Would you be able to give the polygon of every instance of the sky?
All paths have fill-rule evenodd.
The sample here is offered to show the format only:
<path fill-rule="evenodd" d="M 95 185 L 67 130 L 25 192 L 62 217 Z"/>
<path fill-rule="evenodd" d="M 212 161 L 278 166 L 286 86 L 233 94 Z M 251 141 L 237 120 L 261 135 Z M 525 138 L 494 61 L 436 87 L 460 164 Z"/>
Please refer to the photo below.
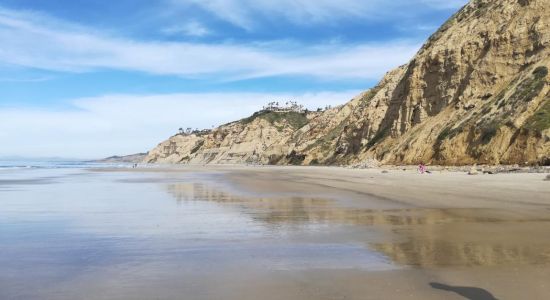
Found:
<path fill-rule="evenodd" d="M 0 156 L 90 158 L 146 152 L 176 132 L 179 127 L 209 128 L 250 115 L 268 102 L 294 100 L 312 109 L 345 103 L 359 93 L 375 85 L 386 72 L 409 61 L 429 36 L 467 1 L 463 0 L 127 0 L 106 1 L 102 0 L 0 0 Z"/>

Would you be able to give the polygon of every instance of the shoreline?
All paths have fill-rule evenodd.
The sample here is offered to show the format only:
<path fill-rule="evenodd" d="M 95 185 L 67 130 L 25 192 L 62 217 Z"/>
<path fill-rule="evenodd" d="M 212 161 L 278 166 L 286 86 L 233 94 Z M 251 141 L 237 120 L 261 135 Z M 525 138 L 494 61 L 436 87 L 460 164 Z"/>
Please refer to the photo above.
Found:
<path fill-rule="evenodd" d="M 336 167 L 273 166 L 212 165 L 200 166 L 182 165 L 156 166 L 152 167 L 124 168 L 96 168 L 91 171 L 104 172 L 159 173 L 181 173 L 190 175 L 203 173 L 218 174 L 233 185 L 235 192 L 274 196 L 280 195 L 304 197 L 318 197 L 360 200 L 361 205 L 369 207 L 372 203 L 372 209 L 402 207 L 445 208 L 445 207 L 464 208 L 533 207 L 550 206 L 550 201 L 547 197 L 550 193 L 550 185 L 545 179 L 545 173 L 505 173 L 471 176 L 465 172 L 451 171 L 434 171 L 430 174 L 418 174 L 415 169 L 395 170 L 385 168 L 365 169 L 355 169 Z"/>
<path fill-rule="evenodd" d="M 221 169 L 252 168 L 268 168 L 275 169 L 279 168 L 300 169 L 342 169 L 363 170 L 398 171 L 417 172 L 419 166 L 415 165 L 385 165 L 369 166 L 347 165 L 334 166 L 314 165 L 310 166 L 294 165 L 274 165 L 252 164 L 165 164 L 143 163 L 137 163 L 136 169 L 172 169 L 191 168 L 195 169 L 199 168 L 208 169 L 216 168 Z M 437 172 L 466 173 L 470 171 L 474 168 L 481 174 L 487 174 L 491 175 L 496 174 L 533 173 L 550 174 L 550 166 L 530 166 L 508 165 L 468 165 L 458 166 L 436 165 L 426 165 L 428 171 Z M 103 168 L 98 166 L 96 169 L 111 169 L 112 167 Z M 127 167 L 129 170 L 134 168 Z"/>

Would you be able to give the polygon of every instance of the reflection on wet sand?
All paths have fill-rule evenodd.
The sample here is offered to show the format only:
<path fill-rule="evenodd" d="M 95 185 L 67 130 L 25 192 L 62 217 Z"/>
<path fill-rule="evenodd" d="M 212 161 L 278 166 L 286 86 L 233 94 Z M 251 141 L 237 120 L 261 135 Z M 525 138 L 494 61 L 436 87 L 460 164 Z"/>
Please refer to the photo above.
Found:
<path fill-rule="evenodd" d="M 219 190 L 202 183 L 179 183 L 167 185 L 167 190 L 179 201 L 207 201 L 230 205 L 247 214 L 254 220 L 268 225 L 272 224 L 293 225 L 324 224 L 348 226 L 354 226 L 364 231 L 382 231 L 386 233 L 383 240 L 370 240 L 361 234 L 359 242 L 364 243 L 368 248 L 382 253 L 398 264 L 421 267 L 462 266 L 487 266 L 545 264 L 550 262 L 550 237 L 547 232 L 550 227 L 550 217 L 547 211 L 541 210 L 471 209 L 463 208 L 431 209 L 405 209 L 375 210 L 340 206 L 338 201 L 326 199 L 295 197 L 267 198 L 234 195 L 228 192 Z"/>
<path fill-rule="evenodd" d="M 54 182 L 53 180 L 57 178 L 58 177 L 51 177 L 47 178 L 26 179 L 0 179 L 0 187 L 3 186 L 7 186 L 12 187 L 10 186 L 27 185 L 34 185 L 45 184 L 49 184 Z"/>

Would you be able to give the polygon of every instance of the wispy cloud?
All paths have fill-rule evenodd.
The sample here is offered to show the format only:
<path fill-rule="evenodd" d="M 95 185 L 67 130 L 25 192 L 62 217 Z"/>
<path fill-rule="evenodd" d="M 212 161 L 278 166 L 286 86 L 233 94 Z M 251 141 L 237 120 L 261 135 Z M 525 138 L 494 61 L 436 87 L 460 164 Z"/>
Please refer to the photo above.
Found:
<path fill-rule="evenodd" d="M 166 27 L 161 30 L 163 34 L 174 36 L 181 35 L 198 37 L 202 37 L 207 36 L 212 34 L 212 31 L 201 23 L 193 20 L 186 23 L 182 25 L 177 25 Z"/>
<path fill-rule="evenodd" d="M 220 18 L 224 20 L 246 29 L 251 29 L 255 24 L 257 19 L 266 18 L 283 18 L 294 23 L 312 23 L 334 19 L 337 19 L 343 16 L 352 17 L 357 17 L 365 14 L 372 5 L 366 1 L 348 0 L 330 1 L 332 0 L 298 0 L 300 1 L 288 0 L 273 1 L 265 0 L 209 0 L 205 1 L 197 0 L 175 0 L 176 3 L 192 3 L 216 15 Z"/>
<path fill-rule="evenodd" d="M 139 41 L 105 35 L 86 28 L 43 17 L 30 13 L 23 13 L 2 9 L 0 13 L 0 38 L 3 42 L 0 52 L 0 62 L 13 64 L 25 67 L 68 72 L 83 72 L 101 69 L 112 69 L 145 72 L 154 74 L 173 75 L 192 77 L 215 75 L 222 78 L 247 78 L 286 75 L 301 75 L 325 78 L 360 78 L 375 79 L 380 77 L 384 72 L 409 60 L 421 45 L 417 42 L 397 41 L 378 44 L 363 44 L 355 45 L 333 44 L 309 45 L 285 42 L 273 42 L 265 44 L 227 44 L 175 43 L 152 41 Z"/>
<path fill-rule="evenodd" d="M 277 93 L 273 94 L 251 93 L 164 94 L 158 95 L 109 95 L 70 101 L 73 109 L 63 111 L 25 108 L 0 108 L 0 136 L 2 140 L 0 156 L 15 154 L 25 156 L 56 156 L 88 158 L 147 151 L 163 139 L 175 133 L 179 127 L 208 128 L 245 117 L 258 110 L 262 104 L 274 100 L 296 100 L 312 109 L 326 105 L 335 105 L 344 103 L 356 95 L 359 91 L 344 91 L 346 92 L 294 93 Z"/>
<path fill-rule="evenodd" d="M 391 16 L 403 16 L 410 15 L 412 10 L 441 9 L 455 9 L 465 4 L 468 0 L 396 0 L 392 1 L 382 0 L 283 0 L 276 1 L 267 0 L 170 0 L 174 3 L 187 6 L 191 4 L 197 6 L 221 19 L 248 30 L 252 30 L 261 19 L 282 19 L 297 24 L 314 24 L 324 22 L 332 22 L 351 18 L 372 19 Z"/>

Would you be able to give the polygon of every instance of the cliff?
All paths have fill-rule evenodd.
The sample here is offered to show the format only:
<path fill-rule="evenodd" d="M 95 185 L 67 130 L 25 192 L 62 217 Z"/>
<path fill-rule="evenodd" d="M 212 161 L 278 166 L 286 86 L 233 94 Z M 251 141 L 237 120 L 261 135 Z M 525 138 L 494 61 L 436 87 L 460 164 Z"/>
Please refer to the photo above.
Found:
<path fill-rule="evenodd" d="M 408 64 L 388 73 L 376 87 L 360 95 L 344 105 L 324 112 L 298 116 L 275 115 L 253 117 L 223 126 L 206 135 L 175 136 L 162 143 L 146 157 L 145 162 L 193 163 L 238 163 L 255 162 L 279 164 L 351 164 L 374 158 L 386 164 L 411 164 L 421 162 L 450 165 L 480 163 L 497 164 L 550 163 L 550 88 L 548 70 L 550 66 L 550 6 L 547 0 L 473 0 L 447 21 L 425 44 Z"/>
<path fill-rule="evenodd" d="M 299 164 L 291 151 L 295 146 L 290 140 L 295 133 L 309 123 L 311 118 L 315 118 L 319 113 L 281 112 L 270 112 L 264 111 L 247 118 L 221 126 L 209 132 L 203 133 L 177 134 L 150 151 L 144 161 L 150 163 L 182 163 L 203 164 L 207 163 L 224 164 L 260 163 L 267 164 L 281 161 L 281 155 L 285 157 L 285 162 Z"/>

